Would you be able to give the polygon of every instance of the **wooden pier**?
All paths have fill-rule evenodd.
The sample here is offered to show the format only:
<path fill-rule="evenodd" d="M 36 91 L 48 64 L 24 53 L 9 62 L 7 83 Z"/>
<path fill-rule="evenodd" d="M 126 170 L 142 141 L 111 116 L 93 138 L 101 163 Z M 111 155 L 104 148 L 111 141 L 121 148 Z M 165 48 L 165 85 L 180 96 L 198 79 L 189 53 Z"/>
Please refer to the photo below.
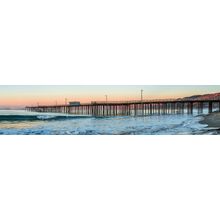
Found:
<path fill-rule="evenodd" d="M 64 105 L 42 106 L 27 106 L 26 109 L 27 111 L 36 112 L 43 112 L 60 113 L 80 115 L 105 116 L 139 116 L 154 115 L 177 114 L 192 114 L 196 110 L 199 114 L 203 112 L 207 108 L 209 113 L 213 112 L 214 108 L 220 111 L 220 100 L 144 100 L 142 101 L 137 101 L 105 102 L 96 102 L 86 103 L 74 106 L 72 105 Z"/>

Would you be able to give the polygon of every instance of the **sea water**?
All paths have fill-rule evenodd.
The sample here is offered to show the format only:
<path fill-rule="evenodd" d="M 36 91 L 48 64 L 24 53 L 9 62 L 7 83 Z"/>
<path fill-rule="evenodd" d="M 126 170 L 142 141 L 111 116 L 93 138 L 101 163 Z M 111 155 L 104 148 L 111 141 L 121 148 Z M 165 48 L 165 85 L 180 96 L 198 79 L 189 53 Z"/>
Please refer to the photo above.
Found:
<path fill-rule="evenodd" d="M 122 116 L 102 117 L 98 117 L 82 115 L 72 115 L 53 113 L 36 113 L 19 110 L 0 110 L 0 134 L 5 135 L 34 135 L 32 134 L 40 135 L 166 135 L 203 134 L 215 134 L 215 130 L 211 131 L 207 129 L 207 125 L 198 123 L 202 120 L 203 115 L 198 115 L 195 110 L 193 115 L 187 114 L 159 115 L 137 116 Z"/>

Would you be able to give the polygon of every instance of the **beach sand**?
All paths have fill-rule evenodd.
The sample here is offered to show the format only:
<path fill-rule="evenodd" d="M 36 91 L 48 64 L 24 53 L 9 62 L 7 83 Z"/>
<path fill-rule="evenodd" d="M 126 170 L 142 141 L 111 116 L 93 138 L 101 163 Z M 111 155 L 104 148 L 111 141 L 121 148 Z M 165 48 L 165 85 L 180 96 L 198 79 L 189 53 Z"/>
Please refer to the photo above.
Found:
<path fill-rule="evenodd" d="M 205 118 L 199 123 L 206 124 L 208 125 L 208 127 L 216 128 L 220 128 L 220 112 L 215 112 L 213 113 L 212 113 L 203 117 Z"/>

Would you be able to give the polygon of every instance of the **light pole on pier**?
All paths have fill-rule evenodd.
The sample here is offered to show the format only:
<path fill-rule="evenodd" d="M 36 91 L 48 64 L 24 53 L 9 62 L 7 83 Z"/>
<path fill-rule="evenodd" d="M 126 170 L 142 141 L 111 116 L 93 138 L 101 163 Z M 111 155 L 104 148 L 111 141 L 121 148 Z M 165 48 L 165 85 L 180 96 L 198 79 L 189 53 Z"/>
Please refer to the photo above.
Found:
<path fill-rule="evenodd" d="M 108 97 L 109 96 L 105 95 L 106 99 L 106 104 L 108 100 Z"/>
<path fill-rule="evenodd" d="M 67 105 L 67 98 L 65 98 L 65 105 Z"/>
<path fill-rule="evenodd" d="M 141 103 L 143 100 L 143 91 L 145 90 L 141 89 Z"/>

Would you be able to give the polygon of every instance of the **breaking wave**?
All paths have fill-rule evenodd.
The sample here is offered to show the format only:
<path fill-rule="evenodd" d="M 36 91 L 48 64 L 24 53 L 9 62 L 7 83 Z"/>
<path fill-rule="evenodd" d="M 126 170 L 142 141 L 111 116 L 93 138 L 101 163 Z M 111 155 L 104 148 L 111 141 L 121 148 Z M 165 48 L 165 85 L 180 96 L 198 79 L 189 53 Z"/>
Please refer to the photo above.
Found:
<path fill-rule="evenodd" d="M 73 116 L 65 115 L 67 116 L 55 115 L 0 115 L 0 121 L 33 121 L 49 121 L 60 120 L 77 119 L 89 118 L 92 116 Z"/>

